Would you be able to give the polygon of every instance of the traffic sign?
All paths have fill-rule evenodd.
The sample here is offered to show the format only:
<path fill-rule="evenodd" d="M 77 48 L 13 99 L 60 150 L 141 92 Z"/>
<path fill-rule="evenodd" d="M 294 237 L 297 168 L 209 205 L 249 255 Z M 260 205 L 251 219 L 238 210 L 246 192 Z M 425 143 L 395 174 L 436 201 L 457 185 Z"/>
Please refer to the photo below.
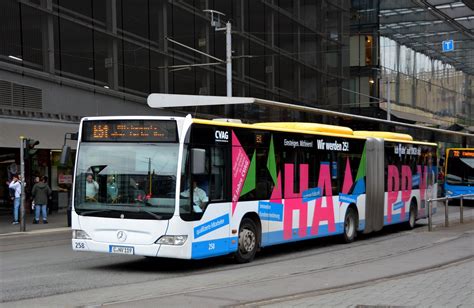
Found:
<path fill-rule="evenodd" d="M 448 41 L 443 41 L 442 44 L 442 51 L 445 52 L 453 51 L 454 49 L 454 44 L 453 40 L 446 40 Z"/>

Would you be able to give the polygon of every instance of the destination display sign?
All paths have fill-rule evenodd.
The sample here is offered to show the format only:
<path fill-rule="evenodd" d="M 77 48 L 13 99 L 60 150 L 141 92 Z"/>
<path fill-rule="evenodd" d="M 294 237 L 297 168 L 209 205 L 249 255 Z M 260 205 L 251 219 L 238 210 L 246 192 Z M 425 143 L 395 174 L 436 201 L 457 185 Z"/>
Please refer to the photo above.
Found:
<path fill-rule="evenodd" d="M 451 152 L 453 157 L 466 158 L 474 158 L 474 151 L 462 150 L 454 150 Z"/>
<path fill-rule="evenodd" d="M 178 142 L 177 125 L 175 121 L 161 120 L 100 120 L 98 121 L 87 121 L 83 122 L 82 141 L 91 142 Z"/>

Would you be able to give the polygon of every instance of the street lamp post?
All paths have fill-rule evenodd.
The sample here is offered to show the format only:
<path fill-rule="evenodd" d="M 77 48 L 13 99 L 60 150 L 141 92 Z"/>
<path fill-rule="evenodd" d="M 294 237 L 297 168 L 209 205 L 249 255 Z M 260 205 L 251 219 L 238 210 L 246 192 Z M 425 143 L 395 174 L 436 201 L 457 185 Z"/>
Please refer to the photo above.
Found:
<path fill-rule="evenodd" d="M 21 184 L 20 209 L 20 231 L 26 231 L 25 216 L 25 162 L 24 164 L 25 156 L 24 154 L 25 150 L 25 139 L 22 135 L 20 138 L 20 150 L 21 180 L 20 182 Z"/>

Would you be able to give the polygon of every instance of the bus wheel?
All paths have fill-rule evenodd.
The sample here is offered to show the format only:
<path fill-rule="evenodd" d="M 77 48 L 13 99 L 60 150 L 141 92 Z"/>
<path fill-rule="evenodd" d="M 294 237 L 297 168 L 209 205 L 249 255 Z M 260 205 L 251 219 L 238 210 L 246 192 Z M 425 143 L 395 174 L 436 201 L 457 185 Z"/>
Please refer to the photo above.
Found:
<path fill-rule="evenodd" d="M 412 202 L 410 206 L 409 214 L 409 218 L 407 224 L 406 224 L 408 229 L 412 229 L 415 227 L 416 217 L 416 205 Z"/>
<path fill-rule="evenodd" d="M 357 230 L 357 214 L 355 210 L 353 208 L 349 207 L 346 212 L 344 220 L 344 232 L 343 236 L 346 243 L 350 243 L 353 242 L 356 236 Z"/>
<path fill-rule="evenodd" d="M 253 220 L 246 218 L 245 217 L 242 221 L 239 229 L 238 246 L 237 252 L 235 254 L 235 259 L 237 263 L 246 263 L 252 261 L 256 253 L 258 247 L 257 236 L 257 229 L 255 224 Z"/>

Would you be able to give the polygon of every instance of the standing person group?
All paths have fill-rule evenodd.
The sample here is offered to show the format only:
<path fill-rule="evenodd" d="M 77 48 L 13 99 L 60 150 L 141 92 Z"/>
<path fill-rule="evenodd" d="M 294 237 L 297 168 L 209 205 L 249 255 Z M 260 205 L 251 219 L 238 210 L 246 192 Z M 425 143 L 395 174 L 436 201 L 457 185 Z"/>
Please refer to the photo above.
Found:
<path fill-rule="evenodd" d="M 35 184 L 32 189 L 32 196 L 34 204 L 35 210 L 35 217 L 33 223 L 38 225 L 40 218 L 40 213 L 41 211 L 43 223 L 46 224 L 48 223 L 47 218 L 47 205 L 52 193 L 51 189 L 47 183 L 47 178 L 44 176 L 40 178 L 40 181 Z"/>

